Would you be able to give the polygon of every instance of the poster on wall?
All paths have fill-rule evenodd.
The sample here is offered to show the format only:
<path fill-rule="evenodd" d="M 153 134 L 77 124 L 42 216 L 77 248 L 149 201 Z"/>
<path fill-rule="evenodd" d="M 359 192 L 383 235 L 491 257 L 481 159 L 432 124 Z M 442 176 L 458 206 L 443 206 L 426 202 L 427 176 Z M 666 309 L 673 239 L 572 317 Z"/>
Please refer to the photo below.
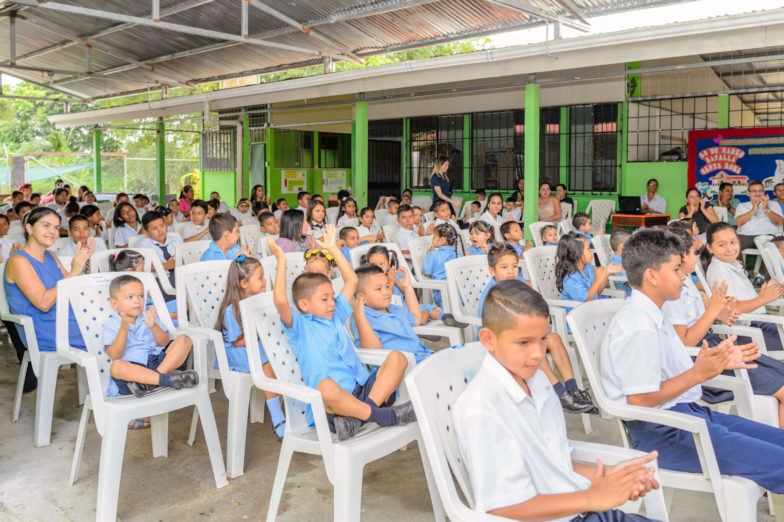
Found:
<path fill-rule="evenodd" d="M 322 193 L 327 194 L 332 194 L 337 192 L 346 188 L 346 182 L 347 174 L 345 170 L 328 170 L 324 169 L 322 176 Z"/>
<path fill-rule="evenodd" d="M 689 161 L 688 166 L 689 186 L 696 188 L 709 199 L 715 199 L 721 183 L 727 182 L 733 186 L 735 196 L 742 201 L 747 201 L 746 190 L 747 183 L 752 180 L 758 180 L 762 182 L 767 193 L 771 198 L 774 185 L 784 182 L 784 127 L 772 127 L 768 128 L 726 129 L 690 131 L 688 141 Z"/>
<path fill-rule="evenodd" d="M 295 194 L 301 191 L 306 191 L 307 179 L 305 170 L 281 170 L 281 194 Z"/>

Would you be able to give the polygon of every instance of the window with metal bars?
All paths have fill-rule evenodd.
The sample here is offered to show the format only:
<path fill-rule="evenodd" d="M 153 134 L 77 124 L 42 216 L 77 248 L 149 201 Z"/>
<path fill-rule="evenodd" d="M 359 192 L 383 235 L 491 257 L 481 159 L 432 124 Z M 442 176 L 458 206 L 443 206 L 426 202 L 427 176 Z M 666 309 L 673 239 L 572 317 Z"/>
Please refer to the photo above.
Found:
<path fill-rule="evenodd" d="M 568 190 L 573 193 L 588 192 L 617 192 L 619 127 L 618 122 L 618 103 L 603 104 L 577 105 L 569 107 L 569 121 L 570 125 L 569 140 L 570 144 L 569 157 L 569 179 Z"/>
<path fill-rule="evenodd" d="M 451 182 L 453 191 L 463 189 L 463 115 L 447 115 L 443 116 L 419 117 L 410 119 L 410 131 L 407 137 L 407 146 L 410 156 L 407 173 L 412 188 L 426 189 L 430 187 L 430 179 L 434 165 L 439 156 L 445 156 L 449 158 L 449 166 L 446 174 Z"/>
<path fill-rule="evenodd" d="M 506 110 L 471 114 L 471 140 L 472 144 L 471 173 L 471 190 L 482 188 L 493 191 L 500 190 L 510 190 L 514 188 L 517 179 L 523 176 L 524 132 L 524 110 Z"/>
<path fill-rule="evenodd" d="M 698 97 L 672 98 L 630 102 L 628 106 L 628 137 L 627 160 L 631 162 L 687 161 L 688 131 L 711 129 L 717 128 L 718 114 L 718 96 L 702 96 Z"/>
<path fill-rule="evenodd" d="M 561 127 L 560 123 L 561 111 L 561 107 L 544 107 L 540 109 L 540 148 L 539 157 L 540 169 L 539 176 L 540 182 L 548 181 L 553 189 L 560 182 L 561 154 Z"/>
<path fill-rule="evenodd" d="M 231 171 L 235 170 L 235 149 L 234 145 L 235 135 L 234 129 L 230 128 L 217 128 L 219 129 L 205 130 L 203 134 L 202 155 L 202 169 L 205 171 Z"/>
<path fill-rule="evenodd" d="M 734 128 L 767 127 L 784 126 L 784 92 L 778 91 L 771 91 L 767 92 L 757 92 L 730 94 L 729 99 L 729 127 Z"/>

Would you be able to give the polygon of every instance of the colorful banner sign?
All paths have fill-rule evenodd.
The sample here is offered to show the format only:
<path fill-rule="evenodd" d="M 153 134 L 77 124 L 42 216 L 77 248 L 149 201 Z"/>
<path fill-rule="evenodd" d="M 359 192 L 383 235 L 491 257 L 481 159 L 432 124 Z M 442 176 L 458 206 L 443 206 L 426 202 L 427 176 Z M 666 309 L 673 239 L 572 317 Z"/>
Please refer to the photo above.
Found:
<path fill-rule="evenodd" d="M 696 131 L 690 131 L 688 141 L 689 161 L 688 166 L 689 186 L 696 188 L 706 196 L 713 199 L 718 192 L 721 183 L 727 182 L 733 185 L 735 196 L 742 201 L 747 201 L 746 191 L 747 183 L 751 180 L 758 180 L 762 182 L 767 193 L 771 198 L 774 185 L 784 182 L 784 127 L 770 127 L 768 128 L 727 129 Z"/>

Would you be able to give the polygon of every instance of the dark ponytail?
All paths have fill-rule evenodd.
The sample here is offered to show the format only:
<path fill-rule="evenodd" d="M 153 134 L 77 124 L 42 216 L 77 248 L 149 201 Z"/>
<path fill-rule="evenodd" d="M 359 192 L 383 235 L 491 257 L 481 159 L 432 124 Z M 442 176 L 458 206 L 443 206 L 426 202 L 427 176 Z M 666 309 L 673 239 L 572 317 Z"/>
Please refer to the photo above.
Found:
<path fill-rule="evenodd" d="M 577 264 L 581 257 L 586 246 L 584 240 L 574 232 L 570 232 L 562 236 L 559 241 L 557 247 L 555 263 L 556 288 L 561 292 L 563 291 L 563 282 L 567 276 L 578 271 Z"/>

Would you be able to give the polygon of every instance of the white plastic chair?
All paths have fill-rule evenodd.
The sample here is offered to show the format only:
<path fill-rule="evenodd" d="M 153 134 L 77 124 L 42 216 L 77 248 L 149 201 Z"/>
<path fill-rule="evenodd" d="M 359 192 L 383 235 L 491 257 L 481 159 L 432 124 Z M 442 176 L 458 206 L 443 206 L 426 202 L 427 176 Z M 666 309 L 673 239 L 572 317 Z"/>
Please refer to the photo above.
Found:
<path fill-rule="evenodd" d="M 128 248 L 135 248 L 141 240 L 149 236 L 142 234 L 138 234 L 140 235 L 133 236 L 128 239 L 127 249 Z"/>
<path fill-rule="evenodd" d="M 572 217 L 573 213 L 573 209 L 571 204 L 561 201 L 560 204 L 561 204 L 562 214 L 562 219 L 565 219 L 570 220 Z"/>
<path fill-rule="evenodd" d="M 207 249 L 212 241 L 206 240 L 200 240 L 202 241 L 183 242 L 176 247 L 175 256 L 175 266 L 180 266 L 191 263 L 200 261 L 201 256 Z"/>
<path fill-rule="evenodd" d="M 760 250 L 763 256 L 764 261 L 766 255 L 768 260 L 766 264 L 770 275 L 780 282 L 784 282 L 784 261 L 776 245 L 769 241 L 761 246 Z"/>
<path fill-rule="evenodd" d="M 552 222 L 546 222 L 540 221 L 529 224 L 529 229 L 532 235 L 534 246 L 539 247 L 544 245 L 541 235 L 541 230 L 547 226 L 552 226 Z"/>
<path fill-rule="evenodd" d="M 249 247 L 251 256 L 259 252 L 257 249 L 259 241 L 263 234 L 257 221 L 255 224 L 247 225 L 243 225 L 239 227 L 239 241 L 240 245 L 246 245 Z"/>
<path fill-rule="evenodd" d="M 426 211 L 428 211 L 432 205 L 433 201 L 432 197 L 419 195 L 417 196 L 413 196 L 411 206 L 417 206 L 421 208 Z M 452 199 L 457 199 L 456 197 Z"/>
<path fill-rule="evenodd" d="M 720 222 L 728 222 L 728 211 L 726 207 L 724 207 L 714 206 L 713 208 Z"/>
<path fill-rule="evenodd" d="M 115 520 L 123 459 L 129 421 L 150 416 L 153 456 L 168 456 L 168 412 L 195 405 L 199 410 L 216 486 L 220 488 L 227 484 L 219 438 L 207 387 L 205 339 L 193 335 L 193 364 L 200 377 L 200 382 L 196 387 L 180 390 L 160 389 L 140 399 L 132 396 L 109 397 L 105 394 L 109 384 L 111 359 L 105 352 L 101 330 L 109 314 L 109 283 L 124 273 L 101 273 L 66 279 L 58 281 L 57 304 L 57 353 L 83 367 L 88 375 L 89 395 L 84 405 L 78 430 L 71 473 L 71 484 L 78 476 L 90 410 L 93 411 L 97 431 L 102 437 L 97 494 L 96 521 Z M 69 345 L 68 307 L 72 307 L 88 350 L 78 350 Z M 164 301 L 153 276 L 146 273 L 136 273 L 157 309 L 166 309 Z M 158 318 L 164 325 L 172 338 L 178 334 L 167 314 L 160 314 Z"/>
<path fill-rule="evenodd" d="M 611 214 L 616 209 L 616 201 L 608 199 L 594 199 L 589 202 L 586 213 L 590 215 L 592 220 L 591 233 L 595 236 L 598 231 L 604 231 L 608 220 Z"/>
<path fill-rule="evenodd" d="M 264 422 L 264 400 L 259 400 L 258 393 L 250 393 L 255 389 L 248 373 L 233 371 L 229 368 L 222 332 L 215 329 L 219 310 L 225 295 L 227 274 L 232 261 L 219 260 L 194 263 L 176 268 L 178 316 L 178 328 L 190 335 L 201 336 L 211 341 L 212 347 L 209 351 L 207 361 L 208 372 L 211 378 L 218 377 L 222 380 L 223 390 L 229 402 L 227 432 L 227 474 L 231 479 L 244 473 L 244 461 L 248 414 L 251 412 L 251 422 Z M 195 433 L 192 432 L 189 441 L 192 444 Z M 213 368 L 217 359 L 218 369 Z"/>
<path fill-rule="evenodd" d="M 55 240 L 52 246 L 47 249 L 48 250 L 54 252 L 58 251 L 66 246 L 71 243 L 71 238 L 67 236 L 65 237 L 61 237 Z"/>
<path fill-rule="evenodd" d="M 605 233 L 593 237 L 592 242 L 591 242 L 597 257 L 601 266 L 605 266 L 610 265 L 613 253 L 610 243 L 610 235 Z"/>
<path fill-rule="evenodd" d="M 188 223 L 189 222 L 182 222 L 178 223 L 174 223 L 173 227 L 175 232 L 182 236 L 184 230 Z"/>
<path fill-rule="evenodd" d="M 388 210 L 384 208 L 380 209 L 378 209 L 374 210 L 374 214 L 376 223 L 380 226 L 386 222 L 386 219 L 388 215 Z"/>
<path fill-rule="evenodd" d="M 240 221 L 240 226 L 249 226 L 254 225 L 258 226 L 259 224 L 257 218 L 251 215 L 249 216 L 242 217 L 238 220 Z"/>
<path fill-rule="evenodd" d="M 776 269 L 774 260 L 769 257 L 770 251 L 762 247 L 774 237 L 770 235 L 759 235 L 754 237 L 754 242 L 758 253 L 755 265 L 755 272 L 759 272 L 760 264 L 764 264 L 770 276 L 774 275 Z"/>
<path fill-rule="evenodd" d="M 621 419 L 645 421 L 668 426 L 692 433 L 698 452 L 702 473 L 689 473 L 660 469 L 661 486 L 673 488 L 714 493 L 721 519 L 726 522 L 756 521 L 757 501 L 761 494 L 760 488 L 753 482 L 743 477 L 721 476 L 708 430 L 704 419 L 673 411 L 636 406 L 610 401 L 605 392 L 600 377 L 600 357 L 601 345 L 614 315 L 623 305 L 622 301 L 609 299 L 592 301 L 570 311 L 567 317 L 596 400 L 602 410 Z M 734 393 L 738 414 L 753 419 L 754 408 L 749 383 L 741 379 L 720 375 L 704 384 L 730 390 Z M 627 432 L 622 425 L 621 432 L 626 448 L 631 445 Z"/>
<path fill-rule="evenodd" d="M 451 312 L 457 320 L 475 326 L 471 340 L 474 340 L 477 331 L 482 325 L 478 312 L 480 298 L 486 286 L 492 279 L 489 270 L 487 256 L 467 256 L 448 261 L 445 266 L 447 276 L 446 281 L 448 291 L 449 305 Z"/>
<path fill-rule="evenodd" d="M 559 238 L 575 230 L 572 224 L 572 219 L 565 219 L 561 220 L 557 226 L 557 231 Z"/>
<path fill-rule="evenodd" d="M 267 235 L 262 233 L 262 235 L 258 238 L 257 245 L 256 255 L 259 257 L 265 257 L 270 256 L 270 252 L 269 247 L 267 243 L 267 238 L 271 238 L 274 240 L 278 238 L 278 235 Z"/>
<path fill-rule="evenodd" d="M 112 249 L 115 248 L 114 238 L 116 231 L 116 227 L 112 227 L 107 229 L 107 240 L 108 238 L 107 244 L 108 248 Z"/>
<path fill-rule="evenodd" d="M 62 357 L 55 351 L 40 351 L 35 331 L 32 317 L 24 315 L 11 313 L 7 299 L 4 285 L 0 280 L 0 319 L 13 324 L 19 334 L 20 338 L 24 338 L 26 348 L 20 366 L 13 408 L 12 421 L 17 422 L 19 418 L 24 384 L 28 365 L 32 365 L 33 371 L 37 378 L 36 401 L 34 428 L 34 444 L 37 448 L 50 445 L 56 385 L 60 366 L 70 366 L 71 361 Z M 83 370 L 77 369 L 79 404 L 83 403 L 86 392 L 86 382 Z M 4 279 L 5 267 L 4 262 L 0 266 L 0 274 Z"/>
<path fill-rule="evenodd" d="M 132 250 L 138 253 L 144 257 L 144 272 L 155 272 L 162 289 L 165 293 L 170 296 L 176 295 L 176 289 L 172 287 L 167 274 L 157 254 L 153 249 L 147 248 L 133 248 Z M 128 248 L 121 248 L 94 252 L 90 258 L 90 268 L 92 274 L 107 272 L 111 272 L 110 268 L 109 259 L 124 250 L 128 250 Z"/>
<path fill-rule="evenodd" d="M 327 222 L 333 224 L 337 224 L 338 217 L 339 211 L 339 206 L 331 207 L 326 209 L 326 216 Z"/>
<path fill-rule="evenodd" d="M 424 453 L 430 464 L 435 485 L 449 520 L 462 522 L 508 520 L 503 518 L 476 511 L 470 477 L 460 452 L 452 418 L 452 407 L 478 371 L 487 352 L 480 343 L 474 342 L 457 349 L 440 351 L 420 363 L 405 379 L 418 419 Z M 579 461 L 595 463 L 598 458 L 604 465 L 612 465 L 622 460 L 643 456 L 642 452 L 625 448 L 586 442 L 570 441 L 574 449 L 572 458 Z M 662 490 L 652 490 L 644 497 L 646 516 L 667 522 L 668 516 Z M 468 505 L 462 501 L 455 486 L 456 480 Z M 639 502 L 630 502 L 622 507 L 633 508 L 638 506 Z"/>
<path fill-rule="evenodd" d="M 411 263 L 413 270 L 412 277 L 416 278 L 418 287 L 429 290 L 440 290 L 442 295 L 442 303 L 444 311 L 450 312 L 447 284 L 446 280 L 436 280 L 423 276 L 423 269 L 424 259 L 428 250 L 432 245 L 432 236 L 424 236 L 409 241 L 409 250 L 411 254 Z M 427 298 L 432 302 L 432 297 L 428 294 Z M 423 300 L 426 298 L 423 294 Z"/>
<path fill-rule="evenodd" d="M 429 212 L 424 212 L 423 217 L 423 223 L 428 223 L 435 220 L 434 213 L 431 211 L 427 211 Z"/>
<path fill-rule="evenodd" d="M 417 423 L 401 426 L 362 430 L 357 436 L 347 441 L 337 442 L 329 431 L 324 405 L 319 391 L 305 385 L 294 353 L 284 335 L 282 323 L 273 302 L 272 291 L 241 300 L 240 307 L 253 382 L 258 387 L 284 396 L 287 422 L 267 515 L 267 522 L 273 522 L 276 518 L 291 458 L 295 451 L 322 456 L 328 480 L 334 485 L 334 503 L 333 518 L 337 521 L 360 521 L 362 474 L 365 465 L 402 448 L 411 442 L 421 440 Z M 423 463 L 437 520 L 443 520 L 444 516 L 426 459 L 422 453 Z M 390 352 L 386 350 L 360 350 L 356 351 L 364 364 L 381 365 Z M 263 339 L 266 353 L 277 378 L 270 379 L 264 375 L 258 349 L 259 339 Z M 316 428 L 308 426 L 305 409 L 310 405 Z M 400 402 L 407 400 L 404 386 L 400 386 Z M 413 357 L 408 354 L 409 368 L 413 366 Z"/>
<path fill-rule="evenodd" d="M 382 232 L 383 230 L 385 240 L 388 242 L 395 242 L 396 238 L 397 232 L 400 228 L 400 224 L 396 223 L 391 223 L 382 227 Z"/>

